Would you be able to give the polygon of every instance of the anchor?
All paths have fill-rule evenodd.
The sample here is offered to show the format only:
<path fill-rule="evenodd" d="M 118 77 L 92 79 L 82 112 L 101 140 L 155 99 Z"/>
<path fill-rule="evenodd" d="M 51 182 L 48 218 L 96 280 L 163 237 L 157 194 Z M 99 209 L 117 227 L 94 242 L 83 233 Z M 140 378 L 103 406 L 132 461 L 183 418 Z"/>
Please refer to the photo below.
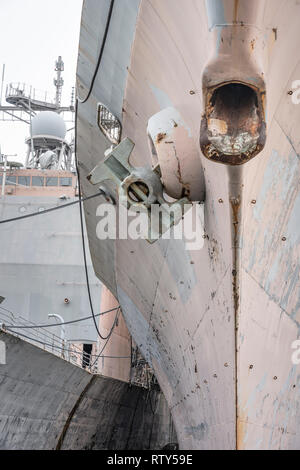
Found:
<path fill-rule="evenodd" d="M 121 143 L 111 150 L 104 160 L 95 167 L 87 177 L 91 184 L 96 185 L 108 180 L 115 183 L 119 197 L 120 203 L 129 210 L 133 209 L 138 212 L 146 211 L 148 216 L 148 233 L 146 237 L 148 242 L 153 243 L 174 225 L 178 224 L 184 214 L 193 206 L 186 196 L 173 202 L 166 201 L 164 197 L 164 189 L 161 179 L 159 164 L 153 169 L 150 167 L 134 167 L 129 163 L 129 159 L 135 145 L 129 138 L 125 138 Z M 152 211 L 153 205 L 159 205 L 158 210 Z"/>

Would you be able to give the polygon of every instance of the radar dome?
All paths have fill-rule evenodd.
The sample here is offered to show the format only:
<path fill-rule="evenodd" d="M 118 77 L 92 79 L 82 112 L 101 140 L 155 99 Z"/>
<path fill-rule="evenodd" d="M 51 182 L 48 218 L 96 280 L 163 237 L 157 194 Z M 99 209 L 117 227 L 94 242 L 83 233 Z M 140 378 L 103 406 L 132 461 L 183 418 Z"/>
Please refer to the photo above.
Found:
<path fill-rule="evenodd" d="M 50 111 L 42 111 L 32 119 L 32 136 L 34 137 L 42 135 L 50 136 L 55 138 L 64 139 L 66 135 L 66 126 L 64 120 L 57 113 Z"/>

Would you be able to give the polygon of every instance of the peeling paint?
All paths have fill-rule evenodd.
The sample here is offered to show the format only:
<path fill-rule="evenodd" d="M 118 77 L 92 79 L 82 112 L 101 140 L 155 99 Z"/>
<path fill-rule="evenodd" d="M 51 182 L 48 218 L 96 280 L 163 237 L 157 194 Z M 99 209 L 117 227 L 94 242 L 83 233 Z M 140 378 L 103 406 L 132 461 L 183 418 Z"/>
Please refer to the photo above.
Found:
<path fill-rule="evenodd" d="M 173 104 L 166 92 L 160 89 L 154 85 L 150 83 L 149 84 L 149 85 L 151 89 L 153 94 L 154 94 L 155 98 L 161 109 L 161 110 L 165 108 L 172 107 L 173 107 Z"/>

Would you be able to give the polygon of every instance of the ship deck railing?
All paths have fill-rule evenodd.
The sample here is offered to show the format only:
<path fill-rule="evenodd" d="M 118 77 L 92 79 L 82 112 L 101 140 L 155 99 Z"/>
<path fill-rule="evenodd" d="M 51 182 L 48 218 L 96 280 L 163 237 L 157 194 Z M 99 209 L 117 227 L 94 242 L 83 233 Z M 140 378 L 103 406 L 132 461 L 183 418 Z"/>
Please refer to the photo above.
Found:
<path fill-rule="evenodd" d="M 50 331 L 50 328 L 45 328 L 26 319 L 20 315 L 16 315 L 12 312 L 5 310 L 0 306 L 0 329 L 8 333 L 34 345 L 71 363 L 87 370 L 94 374 L 98 373 L 97 366 L 97 361 L 94 360 L 96 355 L 85 353 L 82 347 L 75 344 L 71 341 L 62 339 L 61 337 Z M 58 326 L 60 325 L 53 324 L 53 328 Z"/>
<path fill-rule="evenodd" d="M 52 332 L 50 328 L 58 328 L 60 324 L 52 324 L 46 328 L 31 321 L 18 314 L 18 315 L 5 308 L 0 305 L 0 331 L 3 331 L 24 341 L 34 345 L 76 366 L 86 370 L 95 375 L 102 375 L 98 367 L 98 360 L 103 357 L 102 353 L 98 353 L 98 346 L 92 354 L 86 353 L 83 349 L 83 344 L 72 343 L 72 340 L 66 340 Z M 132 351 L 130 378 L 129 382 L 133 385 L 148 389 L 156 387 L 157 383 L 152 369 L 137 350 L 134 347 Z M 104 351 L 102 346 L 101 351 Z"/>
<path fill-rule="evenodd" d="M 49 95 L 46 91 L 38 90 L 24 83 L 17 82 L 19 83 L 11 83 L 7 85 L 6 92 L 6 101 L 11 104 L 17 106 L 23 103 L 29 105 L 30 101 L 30 106 L 32 110 L 37 110 L 46 108 L 53 109 L 53 110 L 57 108 L 55 101 L 51 99 Z"/>

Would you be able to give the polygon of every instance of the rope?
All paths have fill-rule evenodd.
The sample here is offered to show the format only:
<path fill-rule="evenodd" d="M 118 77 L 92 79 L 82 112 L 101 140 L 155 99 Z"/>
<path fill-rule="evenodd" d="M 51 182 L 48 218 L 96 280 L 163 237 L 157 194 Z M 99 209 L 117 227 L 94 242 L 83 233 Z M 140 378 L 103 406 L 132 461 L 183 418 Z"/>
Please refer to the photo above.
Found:
<path fill-rule="evenodd" d="M 105 356 L 101 356 L 106 347 L 108 343 L 114 328 L 116 325 L 119 317 L 120 309 L 119 307 L 112 327 L 110 331 L 110 334 L 101 350 L 96 357 L 96 358 L 91 366 L 92 367 L 94 366 L 97 360 L 101 357 L 107 357 Z M 131 356 L 130 357 L 131 359 Z"/>
<path fill-rule="evenodd" d="M 107 336 L 103 336 L 100 331 L 96 321 L 91 295 L 90 285 L 89 278 L 87 263 L 86 249 L 85 242 L 84 231 L 83 214 L 82 201 L 83 201 L 82 197 L 79 168 L 77 156 L 77 139 L 75 136 L 75 160 L 76 168 L 78 179 L 79 205 L 80 215 L 81 233 L 83 254 L 86 283 L 88 296 L 90 307 L 96 331 L 100 338 L 105 341 L 110 337 L 113 329 L 115 325 L 113 325 L 112 329 Z M 77 129 L 78 105 L 78 100 L 76 101 L 75 118 L 75 125 Z"/>
<path fill-rule="evenodd" d="M 87 356 L 87 353 L 83 352 L 83 353 L 70 349 L 64 348 L 60 346 L 49 343 L 42 341 L 36 339 L 20 333 L 15 333 L 15 335 L 20 336 L 25 338 L 43 345 L 48 346 L 52 348 L 61 350 L 65 352 L 69 352 L 75 354 L 81 355 L 83 356 Z M 99 357 L 110 358 L 114 358 L 119 359 L 126 358 L 130 358 L 130 356 L 101 356 Z M 96 357 L 99 355 L 91 354 L 88 356 L 92 357 Z"/>
<path fill-rule="evenodd" d="M 24 329 L 45 328 L 54 327 L 58 326 L 71 324 L 87 320 L 88 319 L 92 318 L 92 315 L 89 316 L 80 318 L 80 319 L 69 321 L 52 324 L 31 325 L 8 325 L 10 326 L 5 328 L 9 329 Z M 111 312 L 115 310 L 119 309 L 119 307 L 115 307 L 115 308 L 105 311 L 95 315 L 95 317 L 101 316 Z M 0 309 L 4 310 L 12 314 L 12 315 L 16 315 L 14 313 L 9 310 L 5 309 L 5 308 L 0 306 Z"/>
<path fill-rule="evenodd" d="M 71 206 L 80 203 L 80 200 L 78 200 L 58 206 L 52 207 L 39 212 L 35 212 L 21 216 L 20 216 L 13 218 L 8 219 L 0 220 L 0 224 L 4 224 L 6 223 L 15 221 L 32 217 L 40 215 Z M 100 190 L 99 193 L 90 196 L 84 197 L 86 198 L 81 199 L 81 201 L 89 200 L 102 195 L 105 195 L 104 191 Z"/>
<path fill-rule="evenodd" d="M 79 102 L 83 104 L 84 103 L 88 100 L 92 92 L 97 74 L 100 66 L 107 38 L 109 28 L 113 9 L 114 4 L 114 0 L 111 0 L 108 14 L 105 29 L 103 38 L 100 51 L 97 62 L 96 67 L 94 72 L 89 90 L 87 96 L 82 100 L 81 101 L 78 97 Z"/>

